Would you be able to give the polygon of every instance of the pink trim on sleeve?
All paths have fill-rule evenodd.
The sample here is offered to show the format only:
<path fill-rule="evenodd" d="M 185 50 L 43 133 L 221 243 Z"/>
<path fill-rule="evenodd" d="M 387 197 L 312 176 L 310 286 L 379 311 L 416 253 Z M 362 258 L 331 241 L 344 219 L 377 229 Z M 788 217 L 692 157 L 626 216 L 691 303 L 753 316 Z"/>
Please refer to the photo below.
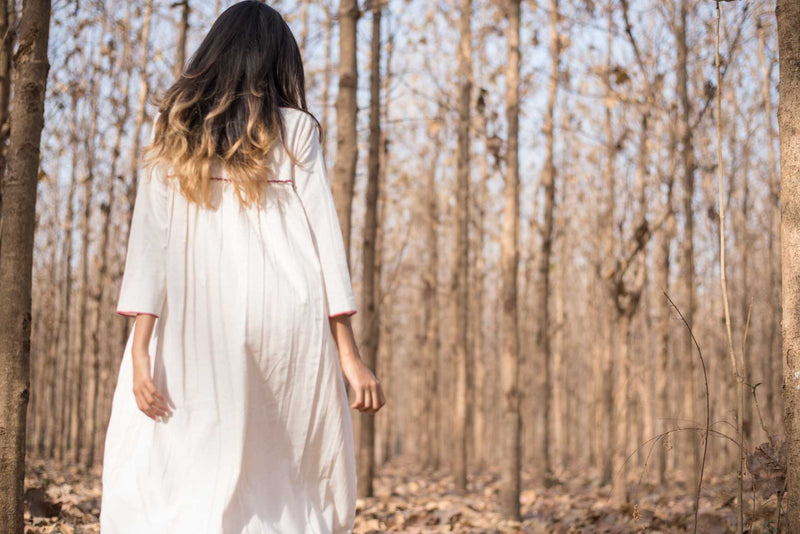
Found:
<path fill-rule="evenodd" d="M 154 317 L 159 318 L 159 315 L 147 312 L 131 311 L 125 311 L 118 310 L 116 313 L 123 316 L 130 317 L 135 317 L 138 315 L 149 315 Z"/>
<path fill-rule="evenodd" d="M 352 316 L 358 312 L 355 310 L 348 310 L 350 311 L 341 312 L 329 315 L 329 318 L 332 318 L 342 316 Z"/>

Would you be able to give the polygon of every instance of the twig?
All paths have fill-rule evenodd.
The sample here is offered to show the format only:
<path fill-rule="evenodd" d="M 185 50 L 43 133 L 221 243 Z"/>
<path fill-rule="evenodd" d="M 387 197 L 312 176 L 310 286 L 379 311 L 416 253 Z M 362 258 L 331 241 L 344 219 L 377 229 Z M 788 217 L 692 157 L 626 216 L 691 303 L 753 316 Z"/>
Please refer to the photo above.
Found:
<path fill-rule="evenodd" d="M 703 478 L 703 475 L 706 461 L 710 428 L 710 400 L 708 378 L 705 363 L 700 346 L 695 337 L 693 331 L 684 316 L 666 292 L 662 290 L 665 296 L 679 315 L 687 329 L 697 350 L 703 373 L 705 389 L 706 411 L 706 418 L 705 433 L 703 443 L 703 451 L 702 458 L 695 497 L 694 512 L 694 522 L 693 533 L 697 534 L 697 526 L 699 510 L 699 501 Z"/>
<path fill-rule="evenodd" d="M 739 440 L 743 442 L 743 420 L 744 378 L 740 369 L 735 355 L 727 290 L 725 251 L 725 207 L 723 189 L 724 176 L 723 171 L 721 114 L 722 100 L 722 79 L 719 49 L 721 14 L 720 0 L 716 0 L 715 54 L 715 61 L 717 82 L 716 101 L 717 99 L 716 114 L 717 151 L 719 221 L 720 259 L 720 279 L 727 337 L 733 376 L 737 385 L 737 429 Z M 741 448 L 739 462 L 739 512 L 737 520 L 738 533 L 742 534 L 744 529 L 744 469 L 745 457 L 744 448 Z"/>

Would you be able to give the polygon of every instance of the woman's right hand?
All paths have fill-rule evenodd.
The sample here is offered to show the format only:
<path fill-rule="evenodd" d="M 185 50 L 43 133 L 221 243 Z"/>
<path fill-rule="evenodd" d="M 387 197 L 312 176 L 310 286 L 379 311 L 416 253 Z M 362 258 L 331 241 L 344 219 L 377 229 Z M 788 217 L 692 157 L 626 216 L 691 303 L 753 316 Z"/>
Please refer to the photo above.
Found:
<path fill-rule="evenodd" d="M 139 409 L 149 417 L 154 420 L 158 421 L 157 417 L 166 417 L 170 415 L 168 410 L 166 398 L 158 391 L 153 382 L 150 371 L 150 357 L 149 352 L 134 350 L 132 355 L 133 365 L 133 392 Z"/>
<path fill-rule="evenodd" d="M 166 399 L 156 388 L 152 379 L 149 349 L 150 341 L 155 324 L 156 317 L 150 314 L 142 313 L 136 315 L 132 348 L 133 378 L 133 391 L 138 408 L 149 417 L 154 420 L 158 421 L 157 417 L 166 417 L 170 415 Z"/>

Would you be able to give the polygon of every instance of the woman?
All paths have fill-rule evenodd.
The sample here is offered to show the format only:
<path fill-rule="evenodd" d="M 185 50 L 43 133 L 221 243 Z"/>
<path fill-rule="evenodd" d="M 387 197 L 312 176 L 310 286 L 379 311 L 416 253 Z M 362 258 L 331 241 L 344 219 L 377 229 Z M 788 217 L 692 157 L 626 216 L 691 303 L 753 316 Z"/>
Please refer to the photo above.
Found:
<path fill-rule="evenodd" d="M 356 310 L 342 237 L 325 168 L 317 120 L 306 111 L 303 68 L 299 50 L 290 30 L 278 12 L 258 1 L 244 1 L 226 10 L 215 22 L 179 79 L 160 99 L 151 142 L 145 151 L 145 176 L 139 181 L 117 313 L 137 317 L 123 356 L 105 443 L 101 529 L 104 534 L 344 533 L 352 530 L 355 511 L 355 465 L 351 418 L 342 372 L 354 391 L 352 408 L 373 414 L 385 403 L 379 382 L 360 359 L 349 320 Z"/>

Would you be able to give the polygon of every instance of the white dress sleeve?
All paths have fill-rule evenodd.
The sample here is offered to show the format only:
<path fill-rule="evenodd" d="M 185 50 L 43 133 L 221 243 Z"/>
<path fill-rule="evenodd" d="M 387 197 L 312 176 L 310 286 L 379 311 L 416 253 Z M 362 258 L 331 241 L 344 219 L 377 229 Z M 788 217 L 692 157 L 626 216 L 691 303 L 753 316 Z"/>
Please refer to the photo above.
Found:
<path fill-rule="evenodd" d="M 328 177 L 317 125 L 310 115 L 302 113 L 288 143 L 298 161 L 298 165 L 293 165 L 294 184 L 306 214 L 321 264 L 329 317 L 356 314 L 356 307 L 342 233 Z"/>
<path fill-rule="evenodd" d="M 139 180 L 130 229 L 125 265 L 116 312 L 126 316 L 135 316 L 141 314 L 160 316 L 166 293 L 166 256 L 169 222 L 169 188 L 161 165 L 147 167 L 145 174 Z"/>

